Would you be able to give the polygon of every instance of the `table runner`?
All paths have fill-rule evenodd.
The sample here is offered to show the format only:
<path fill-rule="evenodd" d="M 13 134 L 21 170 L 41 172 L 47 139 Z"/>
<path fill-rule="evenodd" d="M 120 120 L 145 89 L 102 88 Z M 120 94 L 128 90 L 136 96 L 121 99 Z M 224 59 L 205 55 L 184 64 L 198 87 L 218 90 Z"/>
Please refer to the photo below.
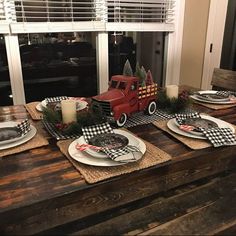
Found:
<path fill-rule="evenodd" d="M 47 140 L 43 136 L 38 133 L 32 138 L 32 139 L 25 143 L 18 146 L 3 150 L 0 150 L 0 157 L 4 157 L 9 156 L 9 155 L 18 153 L 35 148 L 36 148 L 48 145 L 49 144 Z"/>
<path fill-rule="evenodd" d="M 36 110 L 36 106 L 41 102 L 35 101 L 37 102 L 32 102 L 25 105 L 26 110 L 28 111 L 30 115 L 33 120 L 41 120 L 43 117 L 42 113 Z"/>
<path fill-rule="evenodd" d="M 168 129 L 167 124 L 168 121 L 156 121 L 152 123 L 154 124 L 154 125 L 164 131 L 170 134 L 178 140 L 190 148 L 194 150 L 202 149 L 205 148 L 213 146 L 205 140 L 191 138 L 182 136 L 182 135 L 177 134 L 172 131 Z"/>
<path fill-rule="evenodd" d="M 83 176 L 87 182 L 91 184 L 111 178 L 117 176 L 129 173 L 150 167 L 159 164 L 166 162 L 171 160 L 171 156 L 148 142 L 144 141 L 148 150 L 146 152 L 140 161 L 126 164 L 120 166 L 106 167 L 99 167 L 86 165 L 78 162 L 71 158 L 68 153 L 68 148 L 73 140 L 71 139 L 67 140 L 58 141 L 57 144 L 61 151 L 69 160 L 74 166 Z"/>
<path fill-rule="evenodd" d="M 218 110 L 231 108 L 236 106 L 236 103 L 232 104 L 213 104 L 200 102 L 198 101 L 194 101 L 194 103 L 204 106 L 211 109 Z"/>

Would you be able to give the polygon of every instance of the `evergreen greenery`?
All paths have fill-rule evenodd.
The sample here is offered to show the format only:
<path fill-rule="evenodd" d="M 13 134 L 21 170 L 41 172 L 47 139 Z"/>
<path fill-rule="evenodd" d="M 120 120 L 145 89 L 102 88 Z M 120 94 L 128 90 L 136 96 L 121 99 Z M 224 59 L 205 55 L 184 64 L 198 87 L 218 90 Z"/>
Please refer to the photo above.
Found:
<path fill-rule="evenodd" d="M 189 99 L 189 95 L 187 91 L 183 91 L 183 92 L 179 94 L 178 98 L 168 98 L 165 91 L 158 91 L 157 100 L 157 107 L 166 111 L 166 112 L 171 114 L 180 112 L 184 110 L 191 104 L 191 100 Z"/>
<path fill-rule="evenodd" d="M 77 122 L 75 122 L 68 124 L 63 124 L 62 119 L 61 111 L 59 110 L 53 110 L 55 109 L 49 107 L 45 108 L 43 108 L 43 118 L 48 122 L 54 124 L 57 129 L 64 134 L 69 134 L 67 135 L 74 134 L 82 134 L 82 132 L 81 128 L 85 126 L 89 126 L 102 123 L 107 121 L 106 117 L 103 113 L 102 109 L 98 103 L 94 102 L 92 102 L 89 107 L 89 108 L 82 111 L 77 112 Z"/>
<path fill-rule="evenodd" d="M 128 76 L 133 76 L 133 73 L 129 60 L 127 59 L 123 68 L 123 75 Z"/>

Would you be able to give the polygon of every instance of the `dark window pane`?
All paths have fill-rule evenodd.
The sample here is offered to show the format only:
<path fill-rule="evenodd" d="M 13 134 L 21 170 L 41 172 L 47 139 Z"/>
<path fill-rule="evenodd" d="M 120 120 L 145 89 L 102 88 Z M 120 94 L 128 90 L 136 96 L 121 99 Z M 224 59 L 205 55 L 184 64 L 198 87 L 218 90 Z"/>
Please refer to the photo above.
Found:
<path fill-rule="evenodd" d="M 5 43 L 4 36 L 2 35 L 0 35 L 0 106 L 11 105 L 13 104 L 12 94 L 11 90 L 10 81 L 8 64 L 7 59 Z"/>
<path fill-rule="evenodd" d="M 118 81 L 114 80 L 111 81 L 111 86 L 112 88 L 116 88 L 118 83 Z"/>
<path fill-rule="evenodd" d="M 113 75 L 119 75 L 123 73 L 123 68 L 126 60 L 130 60 L 129 61 L 134 74 L 137 61 L 141 67 L 143 65 L 146 71 L 150 70 L 152 73 L 154 81 L 158 83 L 160 86 L 163 85 L 163 69 L 164 53 L 165 33 L 159 32 L 115 32 L 109 34 L 109 75 L 110 79 Z"/>
<path fill-rule="evenodd" d="M 21 44 L 20 49 L 23 75 L 26 99 L 27 102 L 44 99 L 45 97 L 58 96 L 94 96 L 97 92 L 96 56 L 95 38 L 94 34 L 87 32 L 85 33 L 81 32 L 76 34 L 72 33 L 62 33 L 21 35 L 19 38 Z"/>

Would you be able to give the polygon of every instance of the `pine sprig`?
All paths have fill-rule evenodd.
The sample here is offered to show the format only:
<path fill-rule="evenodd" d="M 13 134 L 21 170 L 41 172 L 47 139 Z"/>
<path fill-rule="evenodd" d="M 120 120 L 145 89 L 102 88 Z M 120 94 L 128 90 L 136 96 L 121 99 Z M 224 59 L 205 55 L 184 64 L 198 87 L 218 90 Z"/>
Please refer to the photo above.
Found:
<path fill-rule="evenodd" d="M 73 122 L 69 124 L 63 124 L 61 112 L 60 110 L 58 111 L 51 109 L 53 108 L 46 107 L 48 108 L 43 108 L 43 115 L 45 120 L 50 123 L 54 124 L 57 129 L 64 134 L 70 135 L 71 134 L 82 134 L 82 127 L 87 126 L 89 126 L 106 122 L 106 116 L 103 114 L 102 109 L 98 103 L 94 102 L 92 102 L 89 108 L 89 109 L 84 110 L 79 112 L 77 112 L 77 122 Z"/>
<path fill-rule="evenodd" d="M 168 98 L 165 91 L 159 91 L 157 97 L 157 107 L 166 111 L 166 112 L 171 114 L 180 112 L 186 109 L 191 104 L 191 100 L 189 99 L 189 95 L 187 91 L 183 91 L 183 92 L 179 94 L 178 98 Z"/>

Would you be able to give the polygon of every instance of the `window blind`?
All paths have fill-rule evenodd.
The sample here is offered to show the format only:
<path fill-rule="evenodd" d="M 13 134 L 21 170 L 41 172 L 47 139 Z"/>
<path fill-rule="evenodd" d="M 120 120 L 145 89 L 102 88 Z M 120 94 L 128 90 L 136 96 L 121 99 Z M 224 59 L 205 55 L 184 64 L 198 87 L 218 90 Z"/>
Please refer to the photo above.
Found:
<path fill-rule="evenodd" d="M 0 0 L 0 3 L 6 3 L 10 5 L 6 19 L 10 24 L 12 33 L 36 32 L 77 31 L 113 31 L 119 29 L 119 31 L 132 30 L 132 31 L 139 30 L 168 31 L 173 30 L 175 0 Z M 6 9 L 0 12 L 6 13 Z"/>
<path fill-rule="evenodd" d="M 3 0 L 0 0 L 0 22 L 1 22 L 5 21 L 5 17 L 4 4 Z"/>
<path fill-rule="evenodd" d="M 141 1 L 135 0 L 107 0 L 108 12 L 108 21 L 111 22 L 136 22 L 136 23 L 140 22 L 144 23 L 145 22 L 169 23 L 173 22 L 174 6 L 174 0 L 139 0 Z"/>
<path fill-rule="evenodd" d="M 4 0 L 0 0 L 0 32 L 1 34 L 8 33 L 9 33 L 9 25 L 6 20 L 6 11 L 7 7 L 6 6 L 6 2 Z"/>

